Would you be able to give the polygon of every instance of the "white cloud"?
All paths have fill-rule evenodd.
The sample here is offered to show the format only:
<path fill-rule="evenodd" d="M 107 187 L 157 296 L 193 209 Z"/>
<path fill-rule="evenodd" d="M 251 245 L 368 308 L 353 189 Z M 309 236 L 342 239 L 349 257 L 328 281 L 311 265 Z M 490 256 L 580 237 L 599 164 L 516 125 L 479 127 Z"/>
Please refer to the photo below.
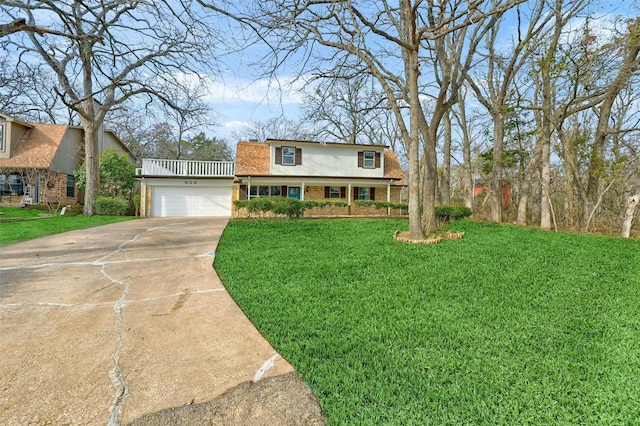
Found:
<path fill-rule="evenodd" d="M 233 121 L 229 121 L 222 124 L 222 127 L 227 128 L 235 129 L 239 129 L 250 124 L 250 122 L 245 121 L 231 120 Z"/>
<path fill-rule="evenodd" d="M 238 102 L 256 104 L 274 104 L 278 105 L 301 104 L 303 100 L 299 89 L 304 86 L 304 82 L 295 81 L 291 78 L 269 79 L 260 79 L 253 81 L 236 78 L 231 79 L 225 79 L 209 80 L 207 84 L 208 94 L 204 99 L 212 104 L 221 103 L 229 103 Z"/>

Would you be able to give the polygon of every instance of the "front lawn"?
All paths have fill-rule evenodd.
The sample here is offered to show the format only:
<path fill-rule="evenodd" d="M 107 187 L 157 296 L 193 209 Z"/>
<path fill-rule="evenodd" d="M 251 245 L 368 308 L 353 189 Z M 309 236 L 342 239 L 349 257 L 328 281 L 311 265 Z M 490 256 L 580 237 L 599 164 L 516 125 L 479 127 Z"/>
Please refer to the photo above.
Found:
<path fill-rule="evenodd" d="M 215 267 L 230 294 L 271 343 L 292 364 L 314 390 L 330 425 L 553 424 L 635 424 L 640 417 L 640 241 L 598 236 L 546 233 L 531 229 L 470 222 L 455 222 L 454 228 L 467 232 L 462 240 L 441 242 L 437 245 L 408 245 L 392 240 L 393 231 L 408 229 L 406 220 L 283 220 L 279 221 L 230 221 L 217 248 Z"/>
<path fill-rule="evenodd" d="M 71 216 L 60 216 L 39 218 L 41 214 L 47 214 L 49 211 L 29 210 L 18 208 L 0 207 L 0 219 L 18 218 L 29 219 L 12 222 L 4 222 L 0 223 L 0 246 L 6 245 L 73 230 L 82 229 L 133 219 L 135 217 L 115 216 L 85 216 L 81 215 Z"/>

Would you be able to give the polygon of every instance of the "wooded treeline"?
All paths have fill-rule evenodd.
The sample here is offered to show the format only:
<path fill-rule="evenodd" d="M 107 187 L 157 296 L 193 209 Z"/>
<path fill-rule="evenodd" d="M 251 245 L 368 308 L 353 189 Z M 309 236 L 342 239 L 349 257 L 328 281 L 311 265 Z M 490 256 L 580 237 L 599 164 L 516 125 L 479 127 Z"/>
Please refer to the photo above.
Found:
<path fill-rule="evenodd" d="M 110 0 L 96 3 L 90 14 L 83 8 L 89 3 L 59 2 L 69 6 L 68 13 L 85 10 L 78 22 L 118 22 L 120 34 L 105 25 L 103 32 L 76 31 L 71 23 L 52 29 L 67 35 L 69 45 L 93 42 L 88 58 L 100 51 L 99 67 L 72 83 L 60 77 L 60 66 L 44 61 L 13 60 L 21 52 L 38 52 L 46 58 L 46 46 L 38 47 L 38 39 L 66 36 L 17 29 L 0 38 L 4 50 L 12 54 L 3 57 L 0 109 L 10 113 L 19 110 L 15 99 L 23 99 L 24 114 L 51 110 L 60 101 L 84 121 L 89 99 L 99 102 L 106 118 L 131 131 L 122 137 L 140 149 L 160 146 L 163 133 L 170 129 L 177 144 L 160 151 L 178 157 L 192 148 L 180 142 L 194 136 L 190 129 L 206 116 L 203 91 L 209 79 L 215 79 L 223 59 L 220 45 L 228 52 L 261 47 L 253 65 L 265 75 L 275 78 L 285 69 L 305 81 L 303 120 L 269 118 L 248 128 L 243 136 L 304 138 L 352 143 L 378 143 L 392 146 L 407 168 L 410 232 L 415 239 L 435 230 L 434 205 L 461 203 L 473 207 L 476 218 L 536 225 L 545 230 L 563 228 L 612 231 L 630 227 L 637 203 L 632 196 L 640 192 L 638 157 L 640 138 L 638 90 L 640 67 L 640 20 L 636 3 L 616 7 L 600 1 L 449 0 L 440 2 L 421 1 L 279 0 L 229 2 L 191 1 L 163 2 Z M 143 38 L 152 34 L 159 48 L 146 56 L 157 61 L 143 70 L 157 77 L 132 85 L 125 73 L 122 28 Z M 137 17 L 146 7 L 156 11 L 156 19 L 178 20 L 183 31 L 193 23 L 203 39 L 170 31 L 164 32 L 117 21 L 115 16 Z M 148 116 L 140 106 L 140 99 L 160 101 L 171 118 L 164 130 L 161 121 L 148 126 Z M 30 11 L 26 2 L 11 2 L 1 6 L 15 20 Z M 75 71 L 82 69 L 82 48 L 73 53 L 60 47 L 76 65 Z M 98 47 L 108 39 L 121 53 L 111 57 Z M 81 85 L 90 77 L 103 84 L 97 89 Z M 76 87 L 84 87 L 84 95 L 69 96 Z M 28 13 L 26 27 L 39 26 Z M 94 10 L 109 5 L 111 10 L 102 15 Z M 172 13 L 165 18 L 161 13 L 171 6 Z M 16 38 L 25 31 L 31 41 Z"/>

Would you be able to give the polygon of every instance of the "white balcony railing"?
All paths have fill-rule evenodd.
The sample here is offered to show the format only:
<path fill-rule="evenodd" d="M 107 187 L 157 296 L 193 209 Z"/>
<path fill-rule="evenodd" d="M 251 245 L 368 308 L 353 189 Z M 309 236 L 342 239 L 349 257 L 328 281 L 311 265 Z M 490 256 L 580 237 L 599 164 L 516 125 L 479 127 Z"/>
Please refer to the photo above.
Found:
<path fill-rule="evenodd" d="M 142 159 L 142 167 L 139 174 L 143 176 L 172 176 L 205 177 L 233 177 L 235 172 L 235 163 L 231 161 L 203 161 L 181 160 L 153 159 Z"/>

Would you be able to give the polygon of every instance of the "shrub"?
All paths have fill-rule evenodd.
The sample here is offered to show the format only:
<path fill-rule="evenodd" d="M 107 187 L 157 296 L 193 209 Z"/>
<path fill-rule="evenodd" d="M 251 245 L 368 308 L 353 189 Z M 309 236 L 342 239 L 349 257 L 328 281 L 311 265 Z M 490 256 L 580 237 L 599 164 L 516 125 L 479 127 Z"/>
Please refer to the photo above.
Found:
<path fill-rule="evenodd" d="M 302 217 L 305 210 L 317 207 L 322 208 L 329 206 L 347 207 L 348 203 L 343 201 L 331 201 L 315 200 L 303 201 L 292 198 L 255 198 L 251 200 L 235 200 L 233 203 L 236 210 L 246 208 L 248 213 L 266 212 L 270 211 L 277 215 L 285 215 L 289 218 L 296 217 Z"/>
<path fill-rule="evenodd" d="M 364 200 L 354 200 L 355 205 L 362 207 L 366 207 L 373 206 L 378 209 L 384 208 L 388 208 L 406 210 L 408 209 L 408 203 L 397 203 L 380 201 Z"/>
<path fill-rule="evenodd" d="M 137 216 L 139 215 L 140 209 L 141 195 L 142 194 L 138 193 L 134 195 L 133 200 L 133 204 L 135 211 L 134 215 Z"/>
<path fill-rule="evenodd" d="M 304 207 L 305 210 L 317 207 L 318 208 L 323 208 L 329 206 L 344 207 L 348 206 L 348 203 L 344 201 L 333 201 L 313 200 L 303 201 Z"/>
<path fill-rule="evenodd" d="M 288 218 L 297 217 L 295 218 L 301 217 L 304 211 L 304 205 L 300 200 L 292 198 L 274 198 L 273 201 L 273 212 L 276 214 L 285 214 Z"/>
<path fill-rule="evenodd" d="M 459 220 L 471 216 L 472 211 L 469 207 L 459 206 L 441 205 L 435 207 L 435 212 L 437 219 L 443 223 L 447 223 L 451 220 Z"/>
<path fill-rule="evenodd" d="M 273 202 L 268 198 L 254 198 L 247 203 L 247 209 L 249 213 L 264 212 L 273 211 Z"/>
<path fill-rule="evenodd" d="M 103 151 L 100 155 L 99 171 L 100 175 L 100 182 L 99 195 L 103 197 L 122 198 L 129 200 L 133 199 L 135 184 L 135 165 L 130 162 L 126 154 L 119 155 L 115 149 L 110 148 Z M 78 169 L 74 171 L 74 176 L 78 187 L 85 189 L 87 180 L 86 173 L 86 160 Z"/>
<path fill-rule="evenodd" d="M 233 203 L 236 210 L 238 210 L 242 208 L 247 208 L 248 206 L 249 201 L 247 200 L 234 200 Z"/>
<path fill-rule="evenodd" d="M 95 202 L 94 205 L 97 215 L 119 216 L 123 216 L 126 212 L 128 207 L 128 203 L 124 200 L 119 198 L 107 197 L 98 197 Z"/>
<path fill-rule="evenodd" d="M 472 211 L 470 208 L 463 206 L 455 206 L 452 211 L 451 216 L 452 220 L 458 220 L 469 217 L 472 215 Z"/>

